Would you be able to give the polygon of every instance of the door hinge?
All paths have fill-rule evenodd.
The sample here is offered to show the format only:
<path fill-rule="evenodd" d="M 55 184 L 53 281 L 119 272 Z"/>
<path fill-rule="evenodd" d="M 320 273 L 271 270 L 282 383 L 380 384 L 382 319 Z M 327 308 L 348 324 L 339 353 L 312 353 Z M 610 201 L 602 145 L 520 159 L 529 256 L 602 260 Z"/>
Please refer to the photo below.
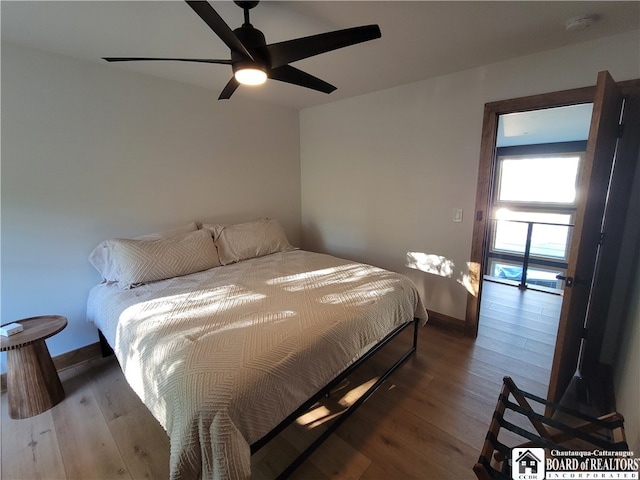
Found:
<path fill-rule="evenodd" d="M 620 138 L 623 136 L 624 132 L 624 125 L 625 124 L 621 123 L 617 126 L 616 134 L 616 138 Z"/>
<path fill-rule="evenodd" d="M 601 232 L 599 238 L 598 244 L 601 245 L 604 243 L 605 236 L 605 232 Z"/>
<path fill-rule="evenodd" d="M 585 339 L 587 338 L 588 334 L 588 329 L 587 327 L 583 327 L 582 330 L 582 338 Z"/>
<path fill-rule="evenodd" d="M 484 211 L 480 210 L 476 212 L 476 221 L 482 221 L 483 219 L 483 212 Z"/>

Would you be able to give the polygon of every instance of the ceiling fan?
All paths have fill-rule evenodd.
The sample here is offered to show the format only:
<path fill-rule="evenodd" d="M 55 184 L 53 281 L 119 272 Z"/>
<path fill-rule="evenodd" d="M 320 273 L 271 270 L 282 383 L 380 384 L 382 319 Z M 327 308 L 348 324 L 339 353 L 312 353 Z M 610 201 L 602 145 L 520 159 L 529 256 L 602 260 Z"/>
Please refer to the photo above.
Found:
<path fill-rule="evenodd" d="M 370 25 L 351 28 L 270 44 L 266 44 L 264 33 L 250 25 L 249 13 L 260 1 L 233 1 L 244 10 L 244 24 L 233 31 L 207 1 L 185 1 L 231 50 L 231 59 L 171 58 L 119 57 L 102 57 L 109 62 L 144 61 L 177 61 L 231 65 L 234 75 L 221 92 L 219 99 L 229 99 L 240 84 L 257 85 L 265 82 L 267 78 L 301 86 L 328 94 L 334 91 L 336 87 L 288 64 L 302 59 L 381 37 L 379 25 Z"/>

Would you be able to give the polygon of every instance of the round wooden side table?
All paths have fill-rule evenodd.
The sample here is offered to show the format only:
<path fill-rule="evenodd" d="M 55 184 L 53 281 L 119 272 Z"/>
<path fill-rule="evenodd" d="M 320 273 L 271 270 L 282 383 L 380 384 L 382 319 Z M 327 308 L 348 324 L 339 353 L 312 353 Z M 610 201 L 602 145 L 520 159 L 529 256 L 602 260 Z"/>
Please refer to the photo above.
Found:
<path fill-rule="evenodd" d="M 67 326 L 67 317 L 52 315 L 48 315 L 29 318 L 15 321 L 23 326 L 23 331 L 8 337 L 0 336 L 0 351 L 7 351 L 7 383 L 9 415 L 12 419 L 20 419 L 34 416 L 47 410 L 61 401 L 65 395 L 64 390 L 44 339 L 55 335 Z"/>

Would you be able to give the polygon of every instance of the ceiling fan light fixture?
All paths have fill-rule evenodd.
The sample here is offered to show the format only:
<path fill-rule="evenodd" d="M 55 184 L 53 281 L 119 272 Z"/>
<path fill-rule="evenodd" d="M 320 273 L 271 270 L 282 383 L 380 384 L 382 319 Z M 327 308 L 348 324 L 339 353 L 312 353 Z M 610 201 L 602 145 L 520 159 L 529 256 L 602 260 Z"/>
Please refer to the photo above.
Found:
<path fill-rule="evenodd" d="M 230 65 L 234 75 L 227 83 L 217 99 L 228 100 L 240 85 L 260 85 L 271 79 L 303 87 L 328 94 L 336 90 L 335 86 L 294 67 L 290 63 L 349 46 L 376 39 L 382 37 L 379 25 L 367 25 L 328 32 L 275 43 L 267 44 L 263 33 L 250 24 L 249 11 L 258 4 L 260 0 L 233 0 L 244 12 L 244 23 L 233 31 L 207 1 L 185 0 L 189 7 L 196 13 L 230 50 L 231 59 L 146 57 L 102 57 L 109 62 L 148 61 L 175 61 Z"/>
<path fill-rule="evenodd" d="M 253 85 L 251 86 L 259 85 L 265 83 L 267 79 L 267 75 L 265 71 L 254 66 L 250 67 L 244 67 L 239 69 L 234 72 L 235 79 L 240 83 L 244 85 Z"/>

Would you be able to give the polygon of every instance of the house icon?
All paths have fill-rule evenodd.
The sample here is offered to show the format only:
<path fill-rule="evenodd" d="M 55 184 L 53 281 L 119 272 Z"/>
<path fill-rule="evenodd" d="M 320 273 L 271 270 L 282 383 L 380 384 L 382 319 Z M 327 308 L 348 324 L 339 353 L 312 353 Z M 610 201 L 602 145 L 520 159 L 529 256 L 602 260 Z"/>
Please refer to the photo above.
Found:
<path fill-rule="evenodd" d="M 538 466 L 542 461 L 534 455 L 530 450 L 525 450 L 520 456 L 516 458 L 516 462 L 518 466 L 518 470 L 520 474 L 538 474 Z"/>

